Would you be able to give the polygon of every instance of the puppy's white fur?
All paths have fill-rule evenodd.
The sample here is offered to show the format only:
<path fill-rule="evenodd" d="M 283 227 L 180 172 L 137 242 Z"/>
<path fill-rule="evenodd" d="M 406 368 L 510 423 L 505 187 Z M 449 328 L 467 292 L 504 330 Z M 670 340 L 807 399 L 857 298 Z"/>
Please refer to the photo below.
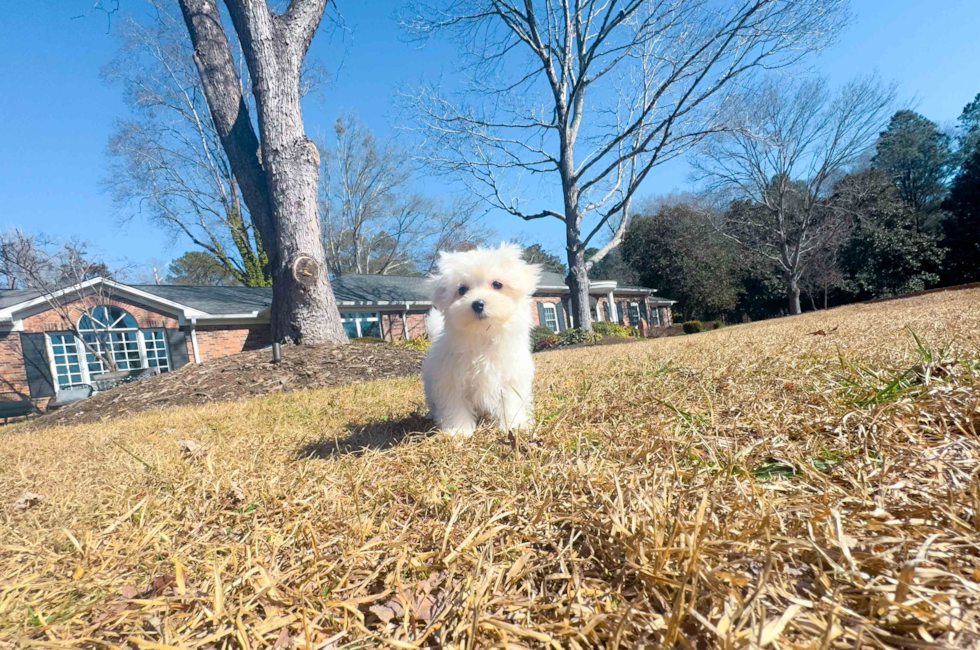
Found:
<path fill-rule="evenodd" d="M 454 435 L 471 435 L 481 415 L 488 415 L 502 429 L 529 429 L 532 425 L 532 385 L 534 367 L 530 352 L 531 298 L 541 275 L 540 266 L 528 264 L 521 259 L 521 250 L 517 245 L 503 244 L 497 249 L 482 248 L 460 253 L 440 253 L 438 272 L 430 281 L 433 303 L 438 312 L 432 311 L 428 320 L 429 332 L 434 341 L 423 363 L 422 374 L 428 408 L 441 430 Z M 474 301 L 483 301 L 483 313 L 473 310 Z"/>

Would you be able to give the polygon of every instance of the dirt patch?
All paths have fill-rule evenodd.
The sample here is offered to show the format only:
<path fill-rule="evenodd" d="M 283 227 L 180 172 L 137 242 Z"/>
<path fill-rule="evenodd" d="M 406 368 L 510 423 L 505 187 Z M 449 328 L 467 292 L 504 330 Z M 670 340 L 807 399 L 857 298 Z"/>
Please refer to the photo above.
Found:
<path fill-rule="evenodd" d="M 280 391 L 314 388 L 415 374 L 419 372 L 425 352 L 381 343 L 362 343 L 343 346 L 283 347 L 281 363 L 273 365 L 271 349 L 245 352 L 198 365 L 189 364 L 175 371 L 117 387 L 97 394 L 92 397 L 36 418 L 29 427 L 36 428 L 94 422 L 163 407 L 233 401 Z"/>

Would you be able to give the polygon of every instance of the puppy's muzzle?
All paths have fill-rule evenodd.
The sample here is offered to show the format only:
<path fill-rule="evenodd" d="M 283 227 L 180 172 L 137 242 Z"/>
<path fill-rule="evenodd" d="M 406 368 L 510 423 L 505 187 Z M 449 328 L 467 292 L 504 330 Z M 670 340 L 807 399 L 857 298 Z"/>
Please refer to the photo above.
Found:
<path fill-rule="evenodd" d="M 479 319 L 484 319 L 489 316 L 485 312 L 486 304 L 484 300 L 476 300 L 471 303 L 472 309 Z"/>

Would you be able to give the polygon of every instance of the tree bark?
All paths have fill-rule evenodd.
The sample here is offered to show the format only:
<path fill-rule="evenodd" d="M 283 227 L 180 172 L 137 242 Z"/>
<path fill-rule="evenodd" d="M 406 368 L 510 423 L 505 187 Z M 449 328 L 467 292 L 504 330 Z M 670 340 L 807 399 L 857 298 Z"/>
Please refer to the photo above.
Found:
<path fill-rule="evenodd" d="M 325 8 L 326 0 L 293 0 L 281 16 L 271 13 L 265 0 L 224 0 L 243 50 L 253 87 L 258 113 L 259 135 L 256 139 L 215 0 L 179 0 L 195 51 L 195 58 L 214 121 L 245 200 L 269 257 L 273 290 L 271 325 L 273 340 L 309 344 L 347 341 L 325 265 L 316 203 L 319 156 L 315 146 L 304 134 L 300 105 L 299 81 L 301 64 Z"/>
<path fill-rule="evenodd" d="M 589 305 L 589 280 L 584 257 L 584 247 L 579 243 L 572 244 L 571 240 L 573 236 L 570 232 L 568 249 L 569 271 L 565 281 L 570 290 L 570 300 L 571 314 L 574 326 L 587 331 L 591 331 L 591 317 Z"/>
<path fill-rule="evenodd" d="M 789 274 L 786 279 L 786 284 L 790 315 L 797 315 L 801 314 L 801 304 L 800 299 L 801 293 L 798 281 Z"/>

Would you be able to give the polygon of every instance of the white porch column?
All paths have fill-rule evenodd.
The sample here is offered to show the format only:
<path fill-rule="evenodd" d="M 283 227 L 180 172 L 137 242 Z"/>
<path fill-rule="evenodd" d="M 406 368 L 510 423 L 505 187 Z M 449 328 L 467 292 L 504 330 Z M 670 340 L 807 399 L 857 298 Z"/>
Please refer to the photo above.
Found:
<path fill-rule="evenodd" d="M 410 340 L 411 338 L 407 323 L 407 311 L 403 311 L 401 315 L 403 326 L 403 332 L 406 340 Z"/>
<path fill-rule="evenodd" d="M 197 338 L 196 325 L 196 318 L 192 318 L 190 330 L 192 349 L 195 364 L 200 366 L 201 362 Z"/>
<path fill-rule="evenodd" d="M 614 300 L 614 295 L 611 290 L 607 295 L 607 299 L 609 303 L 610 307 L 610 322 L 617 323 L 619 319 L 617 313 L 616 304 Z"/>

